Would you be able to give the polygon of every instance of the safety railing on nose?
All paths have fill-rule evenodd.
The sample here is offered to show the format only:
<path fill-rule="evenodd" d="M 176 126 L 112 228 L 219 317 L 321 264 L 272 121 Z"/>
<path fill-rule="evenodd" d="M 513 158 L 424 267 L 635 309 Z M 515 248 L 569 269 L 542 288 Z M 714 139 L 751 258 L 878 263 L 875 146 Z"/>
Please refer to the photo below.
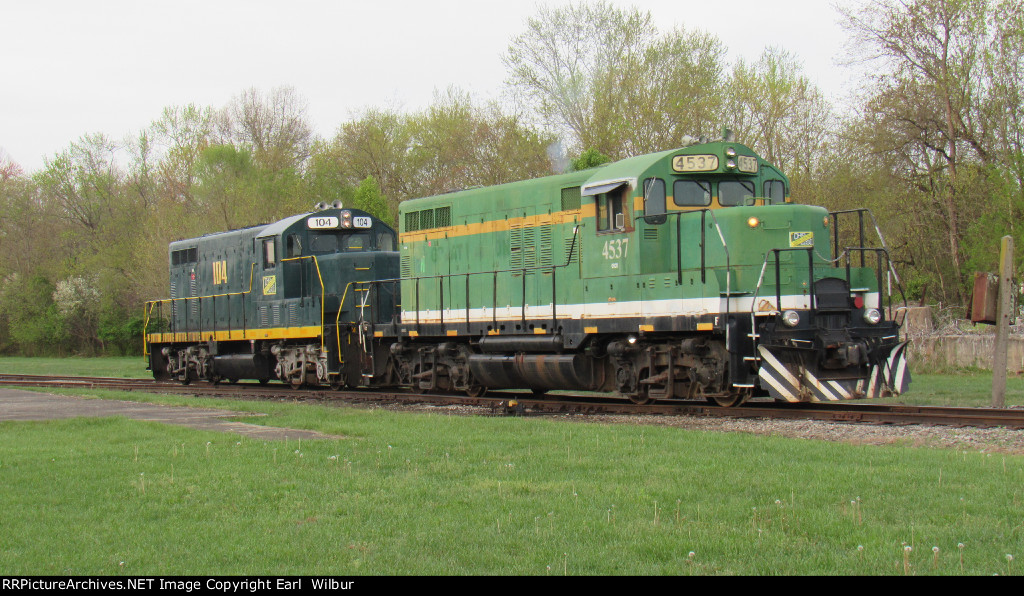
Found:
<path fill-rule="evenodd" d="M 806 274 L 808 298 L 809 321 L 814 321 L 817 311 L 816 296 L 814 285 L 816 279 L 814 255 L 816 254 L 812 246 L 807 248 L 781 248 L 773 249 L 765 254 L 760 274 L 753 295 L 751 310 L 752 338 L 756 347 L 759 336 L 756 318 L 760 316 L 776 316 L 784 310 L 782 303 L 782 266 L 781 252 L 806 252 L 808 259 Z M 883 297 L 888 303 L 888 310 L 892 312 L 892 300 L 893 296 L 891 284 L 883 284 L 883 270 L 896 277 L 897 287 L 905 307 L 906 299 L 903 289 L 895 273 L 887 248 L 857 247 L 847 247 L 834 259 L 826 259 L 818 255 L 821 260 L 818 266 L 834 268 L 838 267 L 840 261 L 844 261 L 847 288 L 852 290 L 853 272 L 852 262 L 854 253 L 860 253 L 861 269 L 865 269 L 866 253 L 876 253 L 875 281 L 879 296 L 879 307 L 883 306 Z M 774 309 L 761 310 L 758 302 L 765 280 L 765 276 L 770 260 L 774 260 L 774 275 L 776 291 Z"/>

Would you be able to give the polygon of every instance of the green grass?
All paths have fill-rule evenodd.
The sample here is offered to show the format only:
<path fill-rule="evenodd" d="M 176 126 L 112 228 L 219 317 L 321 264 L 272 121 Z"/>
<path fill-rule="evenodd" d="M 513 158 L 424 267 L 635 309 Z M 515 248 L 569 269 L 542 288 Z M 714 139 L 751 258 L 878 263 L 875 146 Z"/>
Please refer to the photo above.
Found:
<path fill-rule="evenodd" d="M 261 423 L 311 429 L 346 437 L 336 440 L 277 443 L 118 418 L 0 424 L 0 475 L 5 515 L 0 516 L 0 568 L 8 574 L 554 574 L 903 574 L 906 544 L 910 574 L 1018 574 L 1020 570 L 1005 555 L 1023 556 L 1024 457 L 900 446 L 867 446 L 623 424 L 608 425 L 529 418 L 463 417 L 320 405 L 151 397 L 153 401 L 223 407 L 268 413 Z M 106 398 L 139 399 L 139 393 L 102 392 Z M 931 547 L 940 547 L 937 565 Z"/>
<path fill-rule="evenodd" d="M 83 357 L 51 358 L 0 357 L 0 373 L 9 374 L 59 375 L 84 376 L 103 376 L 127 378 L 152 378 L 151 372 L 146 370 L 146 360 L 139 356 L 113 357 L 89 358 Z"/>
<path fill-rule="evenodd" d="M 31 574 L 554 574 L 1017 574 L 1024 537 L 1024 456 L 899 446 L 868 446 L 624 424 L 607 425 L 528 418 L 470 418 L 321 405 L 216 400 L 97 391 L 98 397 L 217 407 L 268 414 L 258 423 L 315 430 L 345 437 L 337 440 L 278 443 L 119 418 L 0 423 L 0 482 L 5 514 L 0 517 L 0 568 L 10 575 Z M 916 375 L 907 403 L 988 405 L 992 375 L 978 372 L 958 375 Z M 91 374 L 147 376 L 141 359 L 2 359 L 0 372 Z M 1007 403 L 1024 403 L 1024 379 L 1009 378 Z"/>
<path fill-rule="evenodd" d="M 989 371 L 974 370 L 962 370 L 955 374 L 913 374 L 909 391 L 905 394 L 895 398 L 879 400 L 879 403 L 903 403 L 909 405 L 927 405 L 969 407 L 987 407 L 991 405 L 993 374 Z M 1009 375 L 1006 381 L 1005 406 L 1024 405 L 1024 376 Z"/>

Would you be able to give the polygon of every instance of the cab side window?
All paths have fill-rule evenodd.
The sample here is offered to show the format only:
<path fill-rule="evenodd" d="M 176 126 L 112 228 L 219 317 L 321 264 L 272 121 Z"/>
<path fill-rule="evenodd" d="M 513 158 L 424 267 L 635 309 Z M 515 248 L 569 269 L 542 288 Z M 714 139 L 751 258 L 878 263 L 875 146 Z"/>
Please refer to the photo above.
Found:
<path fill-rule="evenodd" d="M 623 186 L 608 193 L 597 194 L 595 197 L 597 208 L 597 232 L 617 231 L 625 229 L 624 197 L 626 192 L 627 186 Z"/>
<path fill-rule="evenodd" d="M 276 260 L 275 239 L 273 238 L 263 239 L 263 269 L 270 269 L 276 266 Z"/>
<path fill-rule="evenodd" d="M 302 255 L 302 246 L 300 237 L 296 234 L 292 234 L 287 237 L 286 244 L 286 254 L 288 258 L 294 258 Z"/>
<path fill-rule="evenodd" d="M 644 181 L 644 204 L 645 222 L 650 225 L 658 225 L 666 222 L 666 186 L 664 180 L 656 178 L 649 178 Z"/>
<path fill-rule="evenodd" d="M 785 185 L 783 181 L 779 180 L 766 180 L 763 185 L 764 189 L 763 196 L 769 199 L 770 204 L 785 203 Z"/>

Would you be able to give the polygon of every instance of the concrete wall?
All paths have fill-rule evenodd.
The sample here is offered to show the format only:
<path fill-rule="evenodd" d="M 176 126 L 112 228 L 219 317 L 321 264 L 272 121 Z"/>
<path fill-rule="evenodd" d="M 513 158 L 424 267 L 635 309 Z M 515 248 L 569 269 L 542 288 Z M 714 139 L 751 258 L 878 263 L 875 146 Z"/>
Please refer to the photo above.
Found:
<path fill-rule="evenodd" d="M 911 336 L 910 361 L 913 372 L 925 372 L 953 367 L 974 367 L 991 371 L 993 358 L 994 334 L 969 335 Z M 1012 335 L 1008 340 L 1007 369 L 1009 373 L 1024 373 L 1024 335 Z"/>

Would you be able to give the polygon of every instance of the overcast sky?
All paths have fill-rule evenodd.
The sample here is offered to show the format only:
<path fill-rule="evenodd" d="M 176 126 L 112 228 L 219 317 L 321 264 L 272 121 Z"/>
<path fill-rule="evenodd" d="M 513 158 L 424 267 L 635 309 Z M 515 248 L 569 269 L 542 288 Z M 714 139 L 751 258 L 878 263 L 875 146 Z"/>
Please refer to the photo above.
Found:
<path fill-rule="evenodd" d="M 0 91 L 0 149 L 31 173 L 84 134 L 102 132 L 117 141 L 145 129 L 168 106 L 190 103 L 220 108 L 250 86 L 266 91 L 278 86 L 292 86 L 308 103 L 308 116 L 318 134 L 330 138 L 340 124 L 368 106 L 386 106 L 415 111 L 431 103 L 434 92 L 454 85 L 484 100 L 500 95 L 506 73 L 500 57 L 538 7 L 568 4 L 566 0 L 434 0 L 414 2 L 403 0 L 0 0 L 0 56 L 4 57 L 3 87 Z M 753 62 L 767 46 L 780 46 L 802 59 L 806 73 L 831 99 L 841 102 L 850 90 L 848 72 L 835 64 L 846 38 L 833 7 L 823 0 L 612 0 L 615 5 L 649 11 L 662 32 L 676 26 L 707 31 L 720 37 L 732 59 L 741 56 Z"/>

